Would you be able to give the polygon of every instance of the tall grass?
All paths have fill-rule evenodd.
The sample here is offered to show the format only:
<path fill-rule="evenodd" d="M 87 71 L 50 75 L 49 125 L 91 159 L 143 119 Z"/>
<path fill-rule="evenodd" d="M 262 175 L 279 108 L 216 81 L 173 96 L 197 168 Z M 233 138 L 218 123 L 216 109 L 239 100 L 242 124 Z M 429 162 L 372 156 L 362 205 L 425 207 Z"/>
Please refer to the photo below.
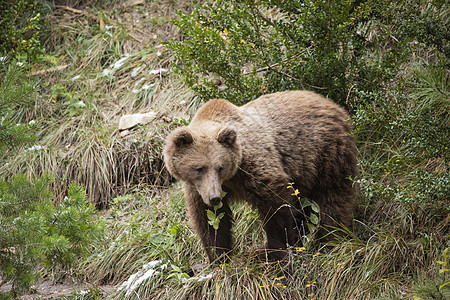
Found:
<path fill-rule="evenodd" d="M 112 228 L 109 243 L 98 248 L 96 253 L 83 263 L 80 270 L 89 282 L 108 282 L 116 284 L 117 290 L 111 297 L 115 299 L 231 299 L 363 299 L 396 298 L 400 295 L 411 295 L 411 283 L 420 275 L 437 276 L 435 259 L 439 254 L 440 249 L 427 246 L 421 241 L 409 239 L 397 231 L 356 221 L 352 237 L 339 243 L 332 248 L 290 248 L 288 261 L 279 264 L 259 262 L 252 251 L 265 242 L 261 224 L 255 211 L 245 205 L 233 205 L 235 218 L 234 235 L 235 249 L 229 263 L 222 265 L 209 265 L 198 240 L 190 228 L 184 208 L 182 193 L 177 185 L 170 190 L 152 195 L 139 193 L 123 198 L 116 199 L 108 218 Z M 148 269 L 145 264 L 159 260 L 152 276 L 144 277 Z"/>
<path fill-rule="evenodd" d="M 69 183 L 75 181 L 85 186 L 91 201 L 99 207 L 107 207 L 112 197 L 129 191 L 132 186 L 141 184 L 164 185 L 169 182 L 169 175 L 164 171 L 161 154 L 161 145 L 166 134 L 174 124 L 172 117 L 187 118 L 191 103 L 195 103 L 195 96 L 172 73 L 169 67 L 169 61 L 173 60 L 172 54 L 156 43 L 147 48 L 135 41 L 120 22 L 115 18 L 114 11 L 88 10 L 90 16 L 69 12 L 64 8 L 56 8 L 49 17 L 54 22 L 49 28 L 49 34 L 52 38 L 47 40 L 47 47 L 53 50 L 52 54 L 46 56 L 34 67 L 36 76 L 46 77 L 41 87 L 41 98 L 36 100 L 36 105 L 44 108 L 36 120 L 42 127 L 40 143 L 44 150 L 30 152 L 25 149 L 8 161 L 8 168 L 0 168 L 0 176 L 5 178 L 18 173 L 25 173 L 31 176 L 47 173 L 57 176 L 53 189 L 57 199 L 62 199 Z M 132 129 L 126 134 L 121 134 L 116 128 L 121 115 L 157 110 L 158 116 L 154 123 Z M 168 9 L 174 5 L 168 2 L 165 10 L 168 15 L 174 12 Z M 145 12 L 132 15 L 145 21 Z M 168 16 L 164 22 L 169 23 Z"/>

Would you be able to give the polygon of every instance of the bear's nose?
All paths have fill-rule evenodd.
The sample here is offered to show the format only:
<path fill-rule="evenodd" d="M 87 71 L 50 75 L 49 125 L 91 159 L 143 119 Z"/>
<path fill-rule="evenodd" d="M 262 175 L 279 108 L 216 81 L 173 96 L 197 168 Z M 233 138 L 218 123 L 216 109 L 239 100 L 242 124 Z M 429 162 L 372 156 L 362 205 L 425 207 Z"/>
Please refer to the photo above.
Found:
<path fill-rule="evenodd" d="M 209 197 L 209 201 L 212 206 L 215 206 L 219 204 L 221 200 L 221 196 L 219 195 L 214 195 Z"/>

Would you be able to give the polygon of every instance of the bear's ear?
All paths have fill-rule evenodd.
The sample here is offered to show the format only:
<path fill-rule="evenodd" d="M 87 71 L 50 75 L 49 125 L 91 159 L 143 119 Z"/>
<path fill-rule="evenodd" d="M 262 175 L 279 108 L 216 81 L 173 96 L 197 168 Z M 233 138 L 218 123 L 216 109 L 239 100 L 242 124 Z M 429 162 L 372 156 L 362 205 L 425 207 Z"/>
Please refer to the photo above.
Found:
<path fill-rule="evenodd" d="M 224 128 L 218 133 L 217 140 L 218 142 L 225 145 L 225 146 L 234 147 L 237 138 L 237 134 L 236 131 L 230 128 Z"/>
<path fill-rule="evenodd" d="M 177 129 L 173 133 L 172 140 L 176 147 L 178 148 L 189 145 L 189 144 L 193 143 L 193 137 L 190 131 L 185 127 Z"/>

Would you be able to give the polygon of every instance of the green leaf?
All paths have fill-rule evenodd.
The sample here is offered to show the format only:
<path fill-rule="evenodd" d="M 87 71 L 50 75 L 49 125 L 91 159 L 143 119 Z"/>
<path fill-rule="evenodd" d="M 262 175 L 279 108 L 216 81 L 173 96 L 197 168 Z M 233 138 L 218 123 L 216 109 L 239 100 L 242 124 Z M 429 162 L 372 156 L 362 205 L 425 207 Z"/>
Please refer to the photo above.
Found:
<path fill-rule="evenodd" d="M 215 218 L 215 213 L 210 210 L 207 210 L 207 216 L 208 220 L 212 220 L 212 222 Z"/>
<path fill-rule="evenodd" d="M 176 225 L 171 228 L 170 233 L 171 235 L 175 235 L 179 230 L 179 225 Z"/>
<path fill-rule="evenodd" d="M 215 212 L 216 211 L 221 208 L 222 208 L 223 204 L 222 202 L 219 202 L 219 204 L 215 206 L 214 207 Z"/>
<path fill-rule="evenodd" d="M 312 224 L 317 225 L 318 225 L 319 221 L 319 219 L 317 215 L 312 213 L 311 212 L 309 219 L 310 220 Z"/>
<path fill-rule="evenodd" d="M 307 226 L 310 233 L 311 234 L 307 234 L 310 235 L 316 231 L 317 228 L 318 227 L 310 223 L 308 223 Z"/>
<path fill-rule="evenodd" d="M 219 227 L 220 220 L 219 219 L 215 219 L 212 225 L 215 230 L 217 230 Z"/>
<path fill-rule="evenodd" d="M 318 203 L 312 202 L 311 205 L 312 210 L 316 213 L 319 213 L 320 208 L 319 207 L 317 204 Z"/>
<path fill-rule="evenodd" d="M 312 204 L 308 199 L 304 198 L 302 200 L 302 207 L 305 208 L 311 205 Z"/>

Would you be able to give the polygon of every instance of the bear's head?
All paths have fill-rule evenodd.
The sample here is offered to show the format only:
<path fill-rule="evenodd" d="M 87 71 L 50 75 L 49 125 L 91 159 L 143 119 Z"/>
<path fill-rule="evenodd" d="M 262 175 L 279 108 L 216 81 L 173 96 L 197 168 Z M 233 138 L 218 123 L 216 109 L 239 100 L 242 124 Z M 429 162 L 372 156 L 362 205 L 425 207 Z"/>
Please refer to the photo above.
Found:
<path fill-rule="evenodd" d="M 237 132 L 233 128 L 219 126 L 212 129 L 183 127 L 176 129 L 168 136 L 164 150 L 164 160 L 167 168 L 172 175 L 186 184 L 192 185 L 197 191 L 202 198 L 204 203 L 210 206 L 215 206 L 220 202 L 222 195 L 222 186 L 223 182 L 233 177 L 236 173 L 241 160 L 242 154 L 241 148 L 238 142 Z"/>

